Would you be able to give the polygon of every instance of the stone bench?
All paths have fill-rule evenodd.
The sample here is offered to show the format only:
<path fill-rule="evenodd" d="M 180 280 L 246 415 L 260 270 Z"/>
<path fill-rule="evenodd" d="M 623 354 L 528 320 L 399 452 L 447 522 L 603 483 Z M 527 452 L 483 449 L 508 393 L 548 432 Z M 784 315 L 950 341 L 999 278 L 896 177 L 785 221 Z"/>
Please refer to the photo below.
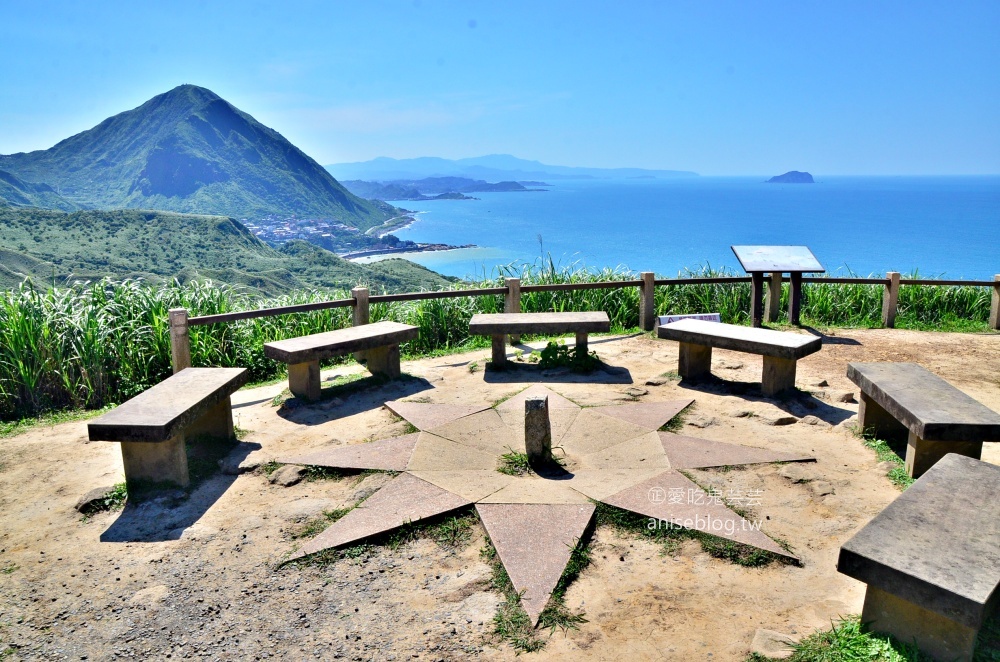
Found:
<path fill-rule="evenodd" d="M 230 396 L 248 381 L 248 370 L 241 368 L 186 368 L 89 423 L 88 432 L 90 441 L 120 441 L 126 481 L 172 482 L 182 487 L 189 486 L 189 477 L 185 440 L 205 436 L 235 442 Z"/>
<path fill-rule="evenodd" d="M 400 377 L 399 343 L 418 338 L 418 327 L 390 321 L 384 321 L 273 342 L 264 343 L 264 354 L 269 358 L 288 364 L 289 388 L 295 396 L 309 400 L 317 400 L 321 394 L 320 361 L 334 357 L 357 352 L 365 352 L 369 372 L 395 378 Z"/>
<path fill-rule="evenodd" d="M 688 319 L 659 326 L 657 332 L 658 337 L 679 342 L 679 373 L 682 378 L 692 379 L 710 373 L 712 349 L 717 348 L 763 355 L 762 394 L 769 397 L 794 386 L 797 360 L 821 349 L 821 338 L 815 336 L 697 320 Z"/>
<path fill-rule="evenodd" d="M 505 341 L 506 334 L 519 335 L 523 334 L 556 335 L 570 333 L 576 333 L 576 346 L 586 353 L 589 333 L 610 331 L 610 319 L 605 311 L 591 312 L 506 313 L 496 314 L 475 314 L 470 321 L 470 335 L 487 335 L 492 337 L 492 362 L 495 367 L 501 367 L 507 364 Z"/>
<path fill-rule="evenodd" d="M 979 459 L 981 455 L 983 441 L 1000 441 L 1000 415 L 967 395 L 936 375 L 914 363 L 849 363 L 846 376 L 861 388 L 858 423 L 861 430 L 884 438 L 896 432 L 908 433 L 906 468 L 910 477 L 919 477 L 948 452 Z"/>
<path fill-rule="evenodd" d="M 997 609 L 1000 595 L 1000 467 L 949 453 L 841 547 L 837 568 L 842 573 L 868 584 L 861 619 L 873 630 L 892 634 L 905 642 L 915 642 L 922 651 L 940 660 L 971 660 L 980 626 Z"/>

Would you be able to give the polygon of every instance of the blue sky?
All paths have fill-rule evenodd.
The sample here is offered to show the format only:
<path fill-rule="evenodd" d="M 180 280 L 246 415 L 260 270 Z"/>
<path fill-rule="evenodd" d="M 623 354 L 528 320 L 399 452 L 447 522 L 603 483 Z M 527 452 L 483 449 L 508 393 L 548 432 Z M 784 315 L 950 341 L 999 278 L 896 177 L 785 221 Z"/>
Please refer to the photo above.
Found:
<path fill-rule="evenodd" d="M 499 152 L 558 165 L 684 169 L 708 175 L 770 175 L 796 168 L 819 174 L 1000 174 L 1000 2 L 591 2 L 586 0 L 533 2 L 211 2 L 57 2 L 5 0 L 0 11 L 0 153 L 41 149 L 184 82 L 206 86 L 276 130 L 322 163 L 366 160 L 377 156 L 458 158 Z"/>

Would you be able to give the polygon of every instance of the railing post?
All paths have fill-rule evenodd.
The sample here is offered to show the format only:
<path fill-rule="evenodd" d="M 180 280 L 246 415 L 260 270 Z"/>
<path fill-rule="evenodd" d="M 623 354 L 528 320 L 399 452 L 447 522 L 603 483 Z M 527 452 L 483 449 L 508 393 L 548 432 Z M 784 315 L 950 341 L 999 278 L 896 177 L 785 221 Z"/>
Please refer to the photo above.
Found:
<path fill-rule="evenodd" d="M 520 278 L 507 278 L 505 281 L 507 289 L 505 296 L 504 313 L 521 313 L 521 301 Z M 513 345 L 520 343 L 520 334 L 510 334 L 509 339 L 510 344 Z"/>
<path fill-rule="evenodd" d="M 355 300 L 352 313 L 352 322 L 353 326 L 359 326 L 368 324 L 370 320 L 369 289 L 365 287 L 356 287 L 351 290 L 352 298 Z M 368 352 L 360 351 L 353 354 L 356 361 L 360 362 L 366 360 Z"/>
<path fill-rule="evenodd" d="M 994 277 L 994 282 L 991 300 L 991 308 L 989 322 L 990 329 L 1000 330 L 1000 274 L 996 274 Z"/>
<path fill-rule="evenodd" d="M 187 308 L 169 309 L 168 315 L 170 334 L 172 369 L 175 374 L 186 368 L 191 367 L 190 340 L 189 336 L 188 313 Z"/>
<path fill-rule="evenodd" d="M 886 277 L 888 279 L 883 296 L 882 317 L 883 326 L 887 328 L 894 328 L 897 311 L 897 306 L 900 276 L 900 272 L 887 272 Z"/>
<path fill-rule="evenodd" d="M 640 276 L 642 283 L 640 287 L 640 325 L 643 331 L 653 331 L 655 324 L 655 286 L 654 284 L 655 276 L 654 272 L 641 272 Z"/>
<path fill-rule="evenodd" d="M 770 277 L 765 295 L 765 320 L 769 322 L 774 322 L 778 320 L 781 291 L 782 277 L 782 272 L 771 272 Z"/>

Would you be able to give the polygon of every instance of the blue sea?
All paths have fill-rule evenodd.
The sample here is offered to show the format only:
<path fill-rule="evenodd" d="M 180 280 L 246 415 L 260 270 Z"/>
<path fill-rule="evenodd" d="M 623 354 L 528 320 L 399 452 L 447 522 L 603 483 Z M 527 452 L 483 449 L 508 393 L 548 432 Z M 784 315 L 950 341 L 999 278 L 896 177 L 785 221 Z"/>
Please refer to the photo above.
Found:
<path fill-rule="evenodd" d="M 496 266 L 551 259 L 561 266 L 617 267 L 672 276 L 685 269 L 708 265 L 743 273 L 730 245 L 807 245 L 831 275 L 864 275 L 892 271 L 958 279 L 990 279 L 1000 271 L 1000 176 L 968 177 L 821 177 L 812 185 L 766 184 L 763 177 L 705 177 L 623 180 L 555 180 L 544 192 L 474 193 L 478 200 L 400 201 L 392 203 L 419 212 L 413 225 L 396 233 L 401 239 L 454 245 L 475 244 L 478 248 L 402 255 L 443 274 L 464 277 L 496 274 Z"/>

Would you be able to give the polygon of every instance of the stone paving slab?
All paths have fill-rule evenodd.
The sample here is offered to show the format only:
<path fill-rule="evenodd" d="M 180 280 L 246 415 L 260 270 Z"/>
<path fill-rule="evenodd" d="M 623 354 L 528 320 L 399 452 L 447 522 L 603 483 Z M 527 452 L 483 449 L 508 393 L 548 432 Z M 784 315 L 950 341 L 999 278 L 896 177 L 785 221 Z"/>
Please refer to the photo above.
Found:
<path fill-rule="evenodd" d="M 393 471 L 401 471 L 405 470 L 421 433 L 413 433 L 399 437 L 367 443 L 358 443 L 324 449 L 316 452 L 300 456 L 277 458 L 277 462 L 285 464 L 310 465 L 334 468 L 357 469 L 375 469 Z"/>
<path fill-rule="evenodd" d="M 658 466 L 651 467 L 634 470 L 627 470 L 621 469 L 609 470 L 580 469 L 575 471 L 571 484 L 573 488 L 594 500 L 602 500 L 607 497 L 639 483 L 663 472 L 665 468 Z"/>
<path fill-rule="evenodd" d="M 317 536 L 307 542 L 289 560 L 303 557 L 327 549 L 346 545 L 396 528 L 408 522 L 414 522 L 469 505 L 471 501 L 404 472 L 357 507 Z"/>
<path fill-rule="evenodd" d="M 805 454 L 785 452 L 733 444 L 664 432 L 658 432 L 661 443 L 673 469 L 703 468 L 777 462 L 815 461 L 815 458 Z"/>
<path fill-rule="evenodd" d="M 498 462 L 498 455 L 489 453 L 422 431 L 407 467 L 408 470 L 494 470 Z"/>
<path fill-rule="evenodd" d="M 531 476 L 524 476 L 515 479 L 502 489 L 480 500 L 480 503 L 515 504 L 585 504 L 590 503 L 588 497 L 572 487 L 572 480 L 565 480 L 549 479 Z"/>
<path fill-rule="evenodd" d="M 516 442 L 516 438 L 512 438 L 511 429 L 505 424 L 496 411 L 488 409 L 427 430 L 433 434 L 470 447 L 498 456 L 511 451 L 523 452 L 523 422 L 520 434 L 520 447 Z"/>
<path fill-rule="evenodd" d="M 693 398 L 661 402 L 646 402 L 596 407 L 593 411 L 620 419 L 651 430 L 657 430 L 668 422 L 684 409 L 694 402 Z"/>
<path fill-rule="evenodd" d="M 569 430 L 562 439 L 561 444 L 568 454 L 576 456 L 589 454 L 620 443 L 626 440 L 644 435 L 650 432 L 647 428 L 638 426 L 623 420 L 598 413 L 589 408 L 581 410 Z"/>
<path fill-rule="evenodd" d="M 770 538 L 758 530 L 753 530 L 750 522 L 741 517 L 721 503 L 711 503 L 707 494 L 693 482 L 675 470 L 668 470 L 634 486 L 603 499 L 605 503 L 650 517 L 762 549 L 790 559 L 798 560 Z M 684 495 L 680 503 L 671 503 L 672 495 Z"/>
<path fill-rule="evenodd" d="M 538 397 L 549 396 L 549 407 L 550 411 L 557 409 L 579 409 L 579 406 L 563 396 L 541 385 L 536 384 L 513 396 L 496 407 L 497 411 L 518 411 L 523 415 L 525 408 L 525 400 L 530 397 Z"/>
<path fill-rule="evenodd" d="M 590 454 L 584 455 L 580 458 L 581 469 L 598 470 L 609 470 L 622 469 L 631 470 L 652 467 L 667 469 L 671 467 L 657 432 L 647 432 L 640 436 Z"/>
<path fill-rule="evenodd" d="M 514 476 L 505 475 L 493 470 L 436 471 L 430 470 L 414 470 L 412 474 L 437 486 L 474 501 L 479 501 L 500 490 L 515 480 Z"/>
<path fill-rule="evenodd" d="M 592 504 L 560 504 L 556 505 L 528 504 L 477 504 L 476 508 L 483 523 L 515 590 L 521 594 L 521 603 L 534 625 L 546 605 L 570 558 L 573 547 L 585 532 L 591 521 L 596 507 Z"/>
<path fill-rule="evenodd" d="M 386 408 L 409 422 L 420 430 L 427 430 L 484 410 L 489 408 L 485 406 L 471 406 L 444 404 L 415 403 L 397 400 L 384 403 Z"/>

